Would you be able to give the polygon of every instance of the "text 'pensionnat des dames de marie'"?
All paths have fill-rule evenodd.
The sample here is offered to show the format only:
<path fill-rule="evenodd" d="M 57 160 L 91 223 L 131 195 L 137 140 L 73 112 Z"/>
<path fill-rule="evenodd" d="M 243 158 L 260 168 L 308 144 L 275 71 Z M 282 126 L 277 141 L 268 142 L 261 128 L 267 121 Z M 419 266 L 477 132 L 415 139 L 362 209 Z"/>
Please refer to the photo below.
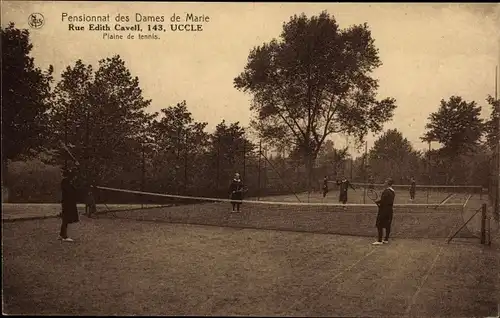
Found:
<path fill-rule="evenodd" d="M 126 15 L 118 14 L 113 17 L 109 14 L 103 15 L 89 15 L 85 14 L 77 15 L 62 13 L 60 18 L 64 22 L 68 22 L 68 31 L 102 31 L 104 39 L 123 39 L 123 35 L 116 32 L 121 32 L 125 31 L 132 32 L 154 32 L 181 31 L 196 32 L 203 31 L 203 23 L 210 23 L 210 17 L 206 15 L 196 15 L 192 13 L 186 13 L 184 19 L 180 16 L 174 13 L 169 19 L 162 15 L 145 15 L 138 13 L 131 15 Z M 148 37 L 154 37 L 159 38 L 155 35 L 138 35 L 140 39 Z M 166 22 L 171 22 L 173 23 L 162 24 Z"/>

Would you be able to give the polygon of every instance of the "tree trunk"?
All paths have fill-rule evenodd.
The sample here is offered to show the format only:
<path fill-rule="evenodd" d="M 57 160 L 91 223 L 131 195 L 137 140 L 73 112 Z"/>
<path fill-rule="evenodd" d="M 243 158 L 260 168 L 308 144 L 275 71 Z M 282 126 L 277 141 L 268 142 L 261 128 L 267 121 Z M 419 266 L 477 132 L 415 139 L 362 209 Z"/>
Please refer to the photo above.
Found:
<path fill-rule="evenodd" d="M 312 156 L 308 154 L 307 154 L 305 159 L 306 163 L 307 185 L 308 201 L 309 203 L 311 192 L 311 186 L 312 168 Z"/>
<path fill-rule="evenodd" d="M 8 170 L 8 160 L 4 158 L 2 158 L 2 163 L 1 172 L 3 177 L 1 182 L 2 182 L 1 186 L 2 188 L 2 201 L 5 202 L 9 202 L 9 189 L 10 183 L 9 185 Z"/>
<path fill-rule="evenodd" d="M 307 182 L 308 198 L 308 202 L 309 202 L 311 191 L 312 193 L 312 180 L 314 180 L 314 165 L 317 154 L 317 152 L 313 153 L 311 151 L 307 151 L 305 159 L 306 163 Z"/>

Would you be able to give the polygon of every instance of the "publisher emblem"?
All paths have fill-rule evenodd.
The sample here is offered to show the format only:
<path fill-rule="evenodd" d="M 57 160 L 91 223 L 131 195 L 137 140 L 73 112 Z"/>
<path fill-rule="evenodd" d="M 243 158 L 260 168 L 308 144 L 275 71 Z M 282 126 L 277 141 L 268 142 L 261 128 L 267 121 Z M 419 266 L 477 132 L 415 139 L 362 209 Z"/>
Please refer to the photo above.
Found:
<path fill-rule="evenodd" d="M 33 13 L 29 16 L 28 21 L 28 23 L 31 28 L 36 29 L 40 29 L 44 24 L 44 17 L 42 14 L 38 13 Z"/>

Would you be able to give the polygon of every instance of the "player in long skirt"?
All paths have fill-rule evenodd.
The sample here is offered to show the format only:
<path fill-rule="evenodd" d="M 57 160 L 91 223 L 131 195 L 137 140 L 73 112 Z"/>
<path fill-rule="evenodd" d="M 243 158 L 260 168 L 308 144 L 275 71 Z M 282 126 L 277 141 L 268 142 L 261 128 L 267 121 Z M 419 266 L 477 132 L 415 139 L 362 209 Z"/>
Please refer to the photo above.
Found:
<path fill-rule="evenodd" d="M 324 199 L 329 191 L 328 186 L 328 178 L 326 175 L 323 180 L 323 188 L 322 186 L 323 192 L 323 197 Z"/>
<path fill-rule="evenodd" d="M 409 188 L 410 199 L 412 202 L 415 198 L 416 190 L 416 183 L 414 177 L 411 177 L 410 182 L 410 190 Z"/>
<path fill-rule="evenodd" d="M 392 179 L 388 178 L 385 183 L 386 187 L 382 193 L 380 199 L 375 202 L 378 206 L 378 212 L 375 225 L 378 231 L 378 238 L 376 242 L 372 243 L 374 245 L 380 245 L 388 242 L 391 230 L 392 221 L 393 217 L 393 207 L 395 196 L 395 192 L 392 187 L 393 183 Z M 383 234 L 385 228 L 385 237 L 382 241 Z"/>
<path fill-rule="evenodd" d="M 236 173 L 230 185 L 229 192 L 230 192 L 230 196 L 232 207 L 232 212 L 240 212 L 240 205 L 242 204 L 241 201 L 243 198 L 243 184 L 240 178 L 240 177 L 239 173 Z"/>
<path fill-rule="evenodd" d="M 368 179 L 369 185 L 368 184 L 368 189 L 373 190 L 374 190 L 375 186 L 374 185 L 375 181 L 373 177 L 374 176 L 370 176 Z"/>
<path fill-rule="evenodd" d="M 346 204 L 348 200 L 348 189 L 349 187 L 353 189 L 354 190 L 356 190 L 352 184 L 346 179 L 348 178 L 343 177 L 343 179 L 339 181 L 337 179 L 337 185 L 339 185 L 339 202 Z M 345 206 L 344 209 L 346 209 Z"/>
<path fill-rule="evenodd" d="M 86 198 L 86 202 L 85 211 L 86 216 L 90 218 L 91 217 L 96 213 L 95 191 L 95 186 L 92 184 L 89 188 Z"/>
<path fill-rule="evenodd" d="M 77 209 L 78 193 L 74 183 L 75 172 L 70 170 L 65 170 L 63 173 L 63 178 L 61 183 L 62 197 L 62 210 L 61 217 L 62 221 L 60 230 L 59 239 L 66 242 L 72 242 L 73 240 L 68 237 L 67 229 L 69 224 L 75 223 L 79 222 L 79 217 Z"/>

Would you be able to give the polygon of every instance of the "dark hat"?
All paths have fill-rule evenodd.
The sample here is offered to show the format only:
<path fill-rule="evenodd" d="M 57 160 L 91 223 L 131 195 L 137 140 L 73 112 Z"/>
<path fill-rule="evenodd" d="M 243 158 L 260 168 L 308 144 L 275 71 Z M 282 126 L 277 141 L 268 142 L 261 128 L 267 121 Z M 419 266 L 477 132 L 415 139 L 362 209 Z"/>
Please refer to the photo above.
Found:
<path fill-rule="evenodd" d="M 69 176 L 70 172 L 70 170 L 66 168 L 65 167 L 62 171 L 62 175 L 65 177 Z"/>
<path fill-rule="evenodd" d="M 72 177 L 76 174 L 75 173 L 74 169 L 68 168 L 64 168 L 63 171 L 63 176 L 66 177 Z"/>

